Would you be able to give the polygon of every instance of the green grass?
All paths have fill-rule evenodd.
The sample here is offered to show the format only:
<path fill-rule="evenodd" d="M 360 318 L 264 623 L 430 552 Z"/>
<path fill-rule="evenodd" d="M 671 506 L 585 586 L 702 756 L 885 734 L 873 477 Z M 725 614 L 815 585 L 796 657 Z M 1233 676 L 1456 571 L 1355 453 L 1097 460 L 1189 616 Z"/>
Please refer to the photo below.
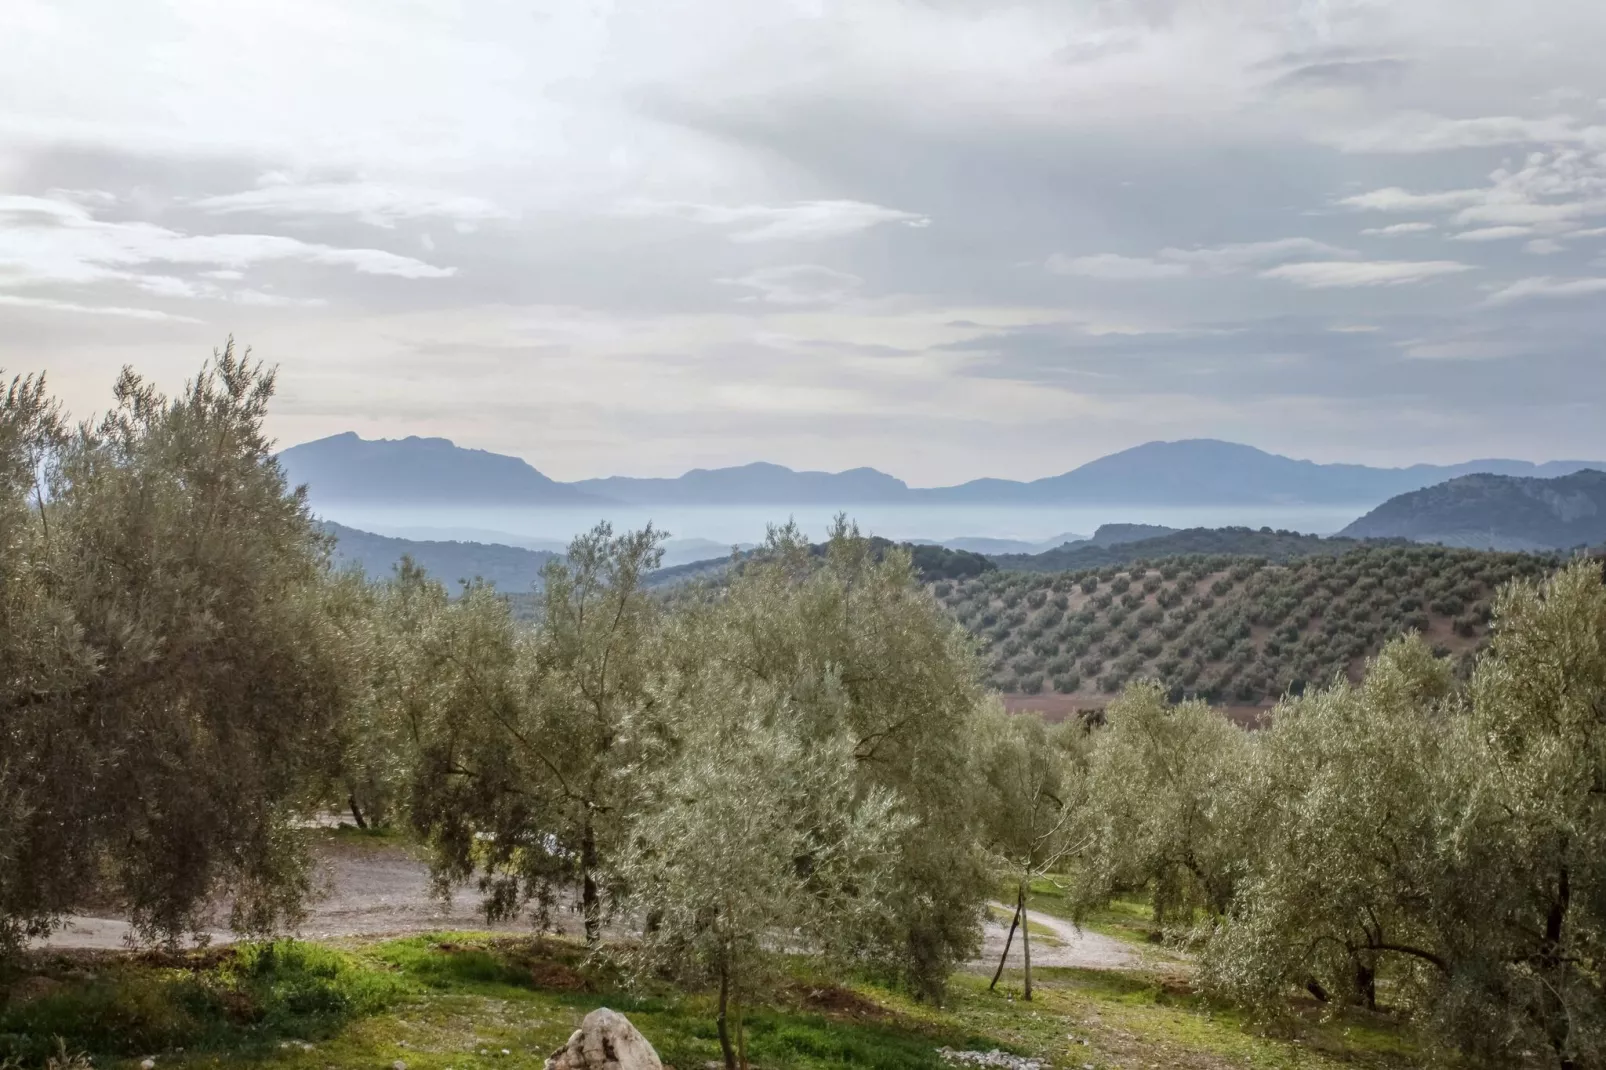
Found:
<path fill-rule="evenodd" d="M 0 1059 L 38 1066 L 63 1038 L 69 1051 L 89 1051 L 98 1067 L 131 1067 L 147 1055 L 168 1068 L 266 1068 L 300 1070 L 357 1067 L 378 1070 L 400 1060 L 410 1070 L 478 1070 L 539 1067 L 588 1011 L 604 1004 L 626 1014 L 656 1046 L 666 1065 L 691 1070 L 719 1057 L 711 995 L 629 985 L 623 976 L 566 941 L 455 933 L 336 947 L 287 942 L 181 956 L 57 955 L 37 958 L 0 1013 Z M 958 974 L 944 1007 L 917 1003 L 897 991 L 860 979 L 828 976 L 818 965 L 798 961 L 777 997 L 747 1015 L 750 1059 L 763 1070 L 851 1067 L 933 1070 L 941 1065 L 936 1048 L 1001 1049 L 1046 1058 L 1052 1067 L 1216 1067 L 1311 1068 L 1408 1065 L 1409 1050 L 1387 1021 L 1302 1021 L 1297 1042 L 1259 1035 L 1234 1014 L 1151 973 L 1039 969 L 1036 1000 L 1018 999 L 1018 976 L 1008 973 L 998 992 L 988 991 L 986 976 Z"/>

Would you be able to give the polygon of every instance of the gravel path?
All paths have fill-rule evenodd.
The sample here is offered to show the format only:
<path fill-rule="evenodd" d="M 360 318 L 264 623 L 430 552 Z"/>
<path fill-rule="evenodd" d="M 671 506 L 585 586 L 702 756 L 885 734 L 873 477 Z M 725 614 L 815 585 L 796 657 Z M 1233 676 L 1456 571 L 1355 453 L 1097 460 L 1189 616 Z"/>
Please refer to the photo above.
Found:
<path fill-rule="evenodd" d="M 530 932 L 528 920 L 488 925 L 479 908 L 479 893 L 471 886 L 457 888 L 449 905 L 431 897 L 427 865 L 409 848 L 400 844 L 339 841 L 317 847 L 315 885 L 323 892 L 312 905 L 298 935 L 309 938 L 408 933 L 460 929 Z M 119 918 L 74 916 L 68 919 L 66 927 L 40 943 L 47 947 L 112 949 L 124 947 L 131 928 Z M 562 911 L 553 919 L 561 931 L 578 933 L 582 929 L 574 912 Z M 226 943 L 236 938 L 224 929 L 210 933 L 212 943 Z"/>
<path fill-rule="evenodd" d="M 1034 935 L 1032 955 L 1033 966 L 1103 969 L 1125 969 L 1142 966 L 1141 958 L 1121 942 L 1109 936 L 1078 928 L 1071 923 L 1044 913 L 1034 913 L 1029 916 L 1032 923 L 1051 930 L 1059 944 L 1050 945 Z M 984 927 L 983 947 L 980 958 L 972 962 L 972 968 L 983 969 L 989 973 L 996 968 L 1008 935 L 1009 925 L 989 917 Z M 1019 969 L 1023 964 L 1022 935 L 1017 931 L 1009 953 L 1009 967 Z M 1014 907 L 994 902 L 993 907 L 1008 917 L 1013 915 Z"/>
<path fill-rule="evenodd" d="M 473 887 L 458 887 L 449 904 L 430 897 L 427 866 L 412 849 L 398 843 L 347 841 L 325 843 L 316 848 L 317 884 L 324 892 L 312 905 L 298 934 L 309 939 L 408 933 L 458 929 L 529 932 L 527 919 L 488 926 L 478 906 L 480 896 Z M 1033 922 L 1054 931 L 1058 945 L 1033 941 L 1034 965 L 1112 969 L 1141 966 L 1140 958 L 1120 942 L 1045 914 L 1033 914 Z M 40 943 L 50 947 L 115 949 L 124 947 L 131 930 L 126 921 L 113 917 L 73 916 L 65 927 Z M 1002 951 L 1009 926 L 991 918 L 985 923 L 983 950 L 970 968 L 992 972 Z M 578 935 L 581 921 L 573 910 L 560 910 L 553 919 L 560 931 Z M 1022 941 L 1018 932 L 1010 950 L 1010 966 L 1020 967 Z M 210 933 L 212 943 L 228 943 L 235 936 L 223 929 Z M 1013 908 L 996 903 L 992 905 L 1009 916 Z"/>

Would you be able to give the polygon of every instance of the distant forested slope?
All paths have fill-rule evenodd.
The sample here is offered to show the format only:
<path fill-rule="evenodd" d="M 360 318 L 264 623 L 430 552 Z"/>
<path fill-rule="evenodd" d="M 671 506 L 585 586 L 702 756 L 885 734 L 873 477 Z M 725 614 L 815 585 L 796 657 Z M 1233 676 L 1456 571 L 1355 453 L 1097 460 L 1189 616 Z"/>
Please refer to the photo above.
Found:
<path fill-rule="evenodd" d="M 1341 534 L 1354 537 L 1394 536 L 1448 545 L 1511 550 L 1569 548 L 1606 542 L 1606 472 L 1588 469 L 1560 477 L 1545 479 L 1483 474 L 1469 475 L 1394 497 L 1348 526 Z"/>
<path fill-rule="evenodd" d="M 326 521 L 320 526 L 337 539 L 335 558 L 337 567 L 357 565 L 371 578 L 381 579 L 389 575 L 404 556 L 408 556 L 431 576 L 455 591 L 460 581 L 480 577 L 506 594 L 527 591 L 539 580 L 542 567 L 558 554 L 503 545 L 471 542 L 411 540 L 378 535 Z"/>
<path fill-rule="evenodd" d="M 1360 543 L 1357 539 L 1324 537 L 1268 528 L 1227 527 L 1187 529 L 1151 537 L 1100 542 L 1098 535 L 1088 543 L 1071 544 L 1037 555 L 995 555 L 993 559 L 1003 570 L 1039 572 L 1072 571 L 1193 554 L 1232 555 L 1262 557 L 1275 561 L 1285 561 L 1317 554 L 1339 554 L 1355 549 Z M 1134 525 L 1120 527 L 1142 528 Z"/>
<path fill-rule="evenodd" d="M 1445 654 L 1464 655 L 1484 642 L 1494 592 L 1513 577 L 1538 575 L 1554 568 L 1561 557 L 1488 552 L 1415 545 L 1340 544 L 1322 539 L 1323 550 L 1277 564 L 1263 557 L 1197 554 L 1163 557 L 1150 551 L 1146 562 L 1051 574 L 999 571 L 962 581 L 938 581 L 931 588 L 946 607 L 982 644 L 992 686 L 1008 693 L 1077 695 L 1099 705 L 1132 679 L 1156 678 L 1178 695 L 1196 695 L 1223 704 L 1257 704 L 1358 670 L 1387 640 L 1408 631 L 1419 631 Z M 1282 538 L 1289 550 L 1302 543 Z"/>

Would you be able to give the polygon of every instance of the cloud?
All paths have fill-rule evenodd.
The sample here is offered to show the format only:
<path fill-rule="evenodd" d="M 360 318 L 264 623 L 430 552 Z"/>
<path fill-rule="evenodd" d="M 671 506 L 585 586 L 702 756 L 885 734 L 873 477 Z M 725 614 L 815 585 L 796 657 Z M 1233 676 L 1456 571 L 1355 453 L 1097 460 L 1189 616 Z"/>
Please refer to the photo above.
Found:
<path fill-rule="evenodd" d="M 1046 269 L 1054 274 L 1078 276 L 1109 281 L 1140 281 L 1186 277 L 1191 274 L 1189 266 L 1178 263 L 1166 263 L 1152 258 L 1132 257 L 1109 253 L 1072 257 L 1056 253 L 1047 258 Z"/>
<path fill-rule="evenodd" d="M 1388 187 L 1344 198 L 1339 203 L 1345 206 L 1358 209 L 1391 212 L 1409 212 L 1451 209 L 1482 203 L 1486 197 L 1485 190 L 1469 189 L 1452 190 L 1422 194 L 1410 192 L 1398 187 Z"/>
<path fill-rule="evenodd" d="M 1192 277 L 1233 275 L 1268 263 L 1312 257 L 1356 256 L 1354 252 L 1307 238 L 1298 237 L 1259 242 L 1237 243 L 1187 249 L 1172 247 L 1161 249 L 1154 258 L 1132 257 L 1110 253 L 1073 257 L 1057 254 L 1051 255 L 1045 265 L 1053 274 L 1072 275 L 1109 281 L 1138 281 Z"/>
<path fill-rule="evenodd" d="M 100 282 L 123 282 L 150 294 L 167 298 L 213 297 L 218 287 L 187 281 L 166 273 L 139 270 L 153 265 L 207 267 L 212 279 L 237 279 L 252 265 L 281 261 L 346 268 L 364 274 L 411 279 L 445 278 L 456 271 L 379 249 L 339 247 L 269 234 L 186 234 L 148 222 L 110 222 L 97 219 L 81 205 L 46 198 L 13 196 L 0 198 L 0 282 L 8 286 L 77 285 Z"/>
<path fill-rule="evenodd" d="M 1533 298 L 1559 298 L 1596 295 L 1606 293 L 1606 278 L 1560 278 L 1541 276 L 1522 279 L 1490 294 L 1485 303 L 1492 305 L 1501 305 Z"/>
<path fill-rule="evenodd" d="M 431 218 L 476 222 L 507 218 L 509 213 L 483 198 L 363 182 L 328 182 L 298 183 L 278 175 L 270 175 L 255 189 L 229 194 L 198 198 L 191 205 L 208 213 L 222 215 L 251 213 L 276 217 L 307 218 L 322 215 L 348 216 L 377 227 L 392 228 L 398 221 Z"/>
<path fill-rule="evenodd" d="M 777 305 L 800 306 L 837 304 L 846 299 L 864 281 L 858 276 L 814 264 L 797 264 L 758 269 L 738 278 L 723 278 L 715 280 L 723 284 L 748 288 L 758 292 L 741 299 Z"/>
<path fill-rule="evenodd" d="M 1569 116 L 1530 118 L 1511 116 L 1492 116 L 1464 119 L 1453 119 L 1422 112 L 1404 112 L 1374 125 L 1327 135 L 1326 139 L 1347 153 L 1414 154 L 1537 143 L 1590 142 L 1606 135 L 1606 127 L 1579 128 Z"/>
<path fill-rule="evenodd" d="M 741 243 L 796 240 L 821 240 L 849 235 L 880 225 L 894 223 L 917 228 L 929 226 L 930 218 L 919 214 L 854 200 L 817 200 L 784 205 L 747 205 L 733 206 L 680 202 L 634 201 L 619 205 L 618 214 L 641 217 L 660 216 L 684 219 L 705 225 L 738 228 L 731 233 L 730 241 Z"/>
<path fill-rule="evenodd" d="M 1513 201 L 1487 204 L 1465 209 L 1455 215 L 1455 222 L 1463 224 L 1480 223 L 1498 226 L 1523 226 L 1564 224 L 1591 216 L 1606 214 L 1606 199 L 1588 202 L 1542 203 Z"/>
<path fill-rule="evenodd" d="M 1460 232 L 1449 236 L 1449 240 L 1475 242 L 1495 241 L 1530 236 L 1534 230 L 1528 226 L 1507 225 L 1489 227 Z"/>
<path fill-rule="evenodd" d="M 94 306 L 42 297 L 0 293 L 0 307 L 29 308 L 75 315 L 109 316 L 142 320 L 184 323 L 200 323 L 197 319 L 156 310 L 114 306 Z"/>
<path fill-rule="evenodd" d="M 1388 237 L 1431 232 L 1436 229 L 1435 224 L 1424 222 L 1409 222 L 1380 227 L 1363 229 L 1360 234 L 1368 236 L 1381 236 Z"/>
<path fill-rule="evenodd" d="M 1472 265 L 1451 261 L 1317 261 L 1284 265 L 1261 272 L 1262 277 L 1284 280 L 1307 289 L 1319 289 L 1411 284 L 1442 276 L 1473 270 Z"/>
<path fill-rule="evenodd" d="M 1565 251 L 1565 246 L 1556 240 L 1548 238 L 1538 238 L 1527 242 L 1524 246 L 1524 251 L 1532 255 L 1552 255 Z"/>
<path fill-rule="evenodd" d="M 770 459 L 813 468 L 878 464 L 914 479 L 1046 474 L 1146 437 L 1242 436 L 1323 458 L 1391 463 L 1594 450 L 1605 415 L 1604 297 L 1485 304 L 1490 293 L 1540 271 L 1566 284 L 1606 247 L 1582 235 L 1606 222 L 1602 132 L 1604 6 L 1586 1 L 1252 0 L 1243 3 L 896 0 L 568 4 L 322 3 L 317 0 L 10 0 L 0 54 L 0 194 L 32 199 L 0 220 L 0 295 L 63 305 L 203 316 L 285 367 L 272 432 L 287 442 L 353 428 L 371 435 L 446 434 L 576 476 Z M 49 365 L 75 411 L 91 412 L 122 360 L 181 382 L 198 332 L 175 322 L 138 323 L 139 347 L 102 343 L 137 320 L 12 304 L 0 309 L 0 365 Z M 744 415 L 742 401 L 787 393 L 809 412 Z M 399 370 L 390 363 L 413 338 L 440 343 Z M 1449 238 L 1504 227 L 1533 228 L 1510 241 Z M 1011 335 L 994 348 L 945 349 L 985 332 Z M 580 329 L 537 328 L 559 308 Z M 1450 377 L 1420 354 L 1462 360 Z"/>

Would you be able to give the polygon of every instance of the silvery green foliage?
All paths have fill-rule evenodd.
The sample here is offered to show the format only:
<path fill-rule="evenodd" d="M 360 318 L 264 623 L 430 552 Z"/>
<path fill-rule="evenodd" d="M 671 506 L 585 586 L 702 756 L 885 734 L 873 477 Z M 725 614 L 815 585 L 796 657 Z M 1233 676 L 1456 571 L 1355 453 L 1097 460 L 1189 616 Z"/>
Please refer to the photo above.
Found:
<path fill-rule="evenodd" d="M 1231 899 L 1244 832 L 1231 810 L 1230 786 L 1241 773 L 1251 743 L 1247 734 L 1200 701 L 1170 705 L 1160 684 L 1131 684 L 1106 710 L 1107 725 L 1097 736 L 1089 764 L 1084 832 L 1087 844 L 1080 867 L 1076 898 L 1086 908 L 1128 891 L 1151 894 L 1157 920 L 1188 925 L 1198 912 L 1220 914 Z"/>
<path fill-rule="evenodd" d="M 1386 648 L 1359 687 L 1343 685 L 1280 706 L 1238 793 L 1237 808 L 1257 830 L 1229 916 L 1206 949 L 1205 983 L 1265 1011 L 1279 1008 L 1290 984 L 1305 984 L 1326 998 L 1384 1002 L 1412 1013 L 1446 1048 L 1498 1065 L 1548 1066 L 1574 1070 L 1606 1065 L 1606 704 L 1606 594 L 1599 565 L 1580 561 L 1540 584 L 1514 584 L 1498 599 L 1494 642 L 1465 691 L 1454 690 L 1446 668 L 1416 639 Z"/>
<path fill-rule="evenodd" d="M 651 791 L 632 830 L 634 848 L 623 871 L 636 910 L 645 920 L 645 931 L 634 955 L 638 965 L 695 986 L 712 985 L 719 990 L 718 1026 L 728 1065 L 745 1064 L 740 1009 L 772 976 L 776 958 L 786 953 L 830 954 L 852 948 L 868 914 L 878 911 L 891 882 L 898 840 L 909 824 L 886 789 L 860 790 L 852 741 L 844 737 L 809 739 L 796 711 L 775 687 L 736 671 L 714 670 L 683 695 L 676 757 L 651 778 Z"/>
<path fill-rule="evenodd" d="M 700 631 L 697 648 L 713 663 L 738 669 L 747 680 L 770 687 L 795 721 L 797 737 L 810 747 L 848 746 L 853 758 L 854 787 L 859 798 L 885 792 L 904 821 L 891 847 L 883 894 L 865 903 L 851 949 L 863 960 L 899 974 L 917 994 L 937 996 L 951 970 L 975 952 L 982 909 L 992 880 L 980 838 L 978 743 L 979 670 L 970 642 L 914 580 L 907 555 L 893 548 L 880 553 L 857 530 L 840 519 L 820 557 L 793 527 L 772 531 L 763 550 L 715 601 L 696 609 L 687 626 Z"/>
<path fill-rule="evenodd" d="M 1472 915 L 1475 953 L 1455 977 L 1449 997 L 1434 1010 L 1441 1025 L 1465 1045 L 1502 1056 L 1514 1051 L 1548 1051 L 1559 1067 L 1606 1067 L 1606 595 L 1600 562 L 1577 562 L 1541 584 L 1515 583 L 1497 600 L 1494 645 L 1475 673 L 1471 689 L 1470 730 L 1477 744 L 1473 799 L 1479 818 L 1477 847 L 1465 880 L 1486 889 Z"/>
<path fill-rule="evenodd" d="M 1292 984 L 1335 998 L 1375 1004 L 1379 978 L 1414 1000 L 1433 982 L 1444 938 L 1440 923 L 1467 906 L 1459 882 L 1469 827 L 1466 736 L 1458 722 L 1449 666 L 1413 637 L 1386 646 L 1359 687 L 1345 683 L 1280 704 L 1236 787 L 1236 810 L 1254 833 L 1229 923 L 1212 940 L 1204 957 L 1206 976 L 1217 989 L 1257 1006 L 1272 1007 Z"/>
<path fill-rule="evenodd" d="M 49 926 L 54 918 L 92 901 L 119 901 L 144 935 L 173 938 L 200 927 L 212 898 L 229 892 L 236 928 L 262 931 L 294 917 L 307 888 L 304 856 L 291 826 L 330 749 L 331 727 L 345 701 L 343 648 L 326 606 L 327 546 L 315 531 L 302 496 L 288 491 L 260 426 L 274 387 L 273 375 L 229 346 L 178 397 L 168 398 L 126 369 L 116 385 L 114 406 L 101 420 L 64 431 L 37 381 L 18 381 L 0 401 L 0 570 L 0 755 L 0 944 Z"/>
<path fill-rule="evenodd" d="M 983 789 L 982 815 L 985 841 L 1000 871 L 1023 883 L 1060 870 L 1066 858 L 1084 846 L 1083 812 L 1086 802 L 1089 731 L 1076 719 L 1051 726 L 1039 717 L 1010 715 L 994 702 L 982 713 L 979 757 Z"/>
<path fill-rule="evenodd" d="M 439 887 L 476 879 L 491 917 L 510 917 L 530 907 L 543 923 L 566 889 L 578 887 L 588 939 L 596 941 L 615 883 L 619 847 L 637 813 L 642 770 L 650 768 L 671 735 L 655 690 L 662 650 L 661 610 L 639 583 L 658 564 L 661 535 L 651 529 L 616 537 L 606 523 L 579 539 L 545 571 L 540 617 L 532 629 L 516 624 L 505 602 L 490 588 L 474 583 L 454 602 L 412 569 L 401 573 L 385 603 L 397 619 L 383 629 L 389 637 L 378 701 L 393 711 L 379 719 L 400 724 L 412 755 L 406 806 L 413 827 L 427 839 Z"/>

